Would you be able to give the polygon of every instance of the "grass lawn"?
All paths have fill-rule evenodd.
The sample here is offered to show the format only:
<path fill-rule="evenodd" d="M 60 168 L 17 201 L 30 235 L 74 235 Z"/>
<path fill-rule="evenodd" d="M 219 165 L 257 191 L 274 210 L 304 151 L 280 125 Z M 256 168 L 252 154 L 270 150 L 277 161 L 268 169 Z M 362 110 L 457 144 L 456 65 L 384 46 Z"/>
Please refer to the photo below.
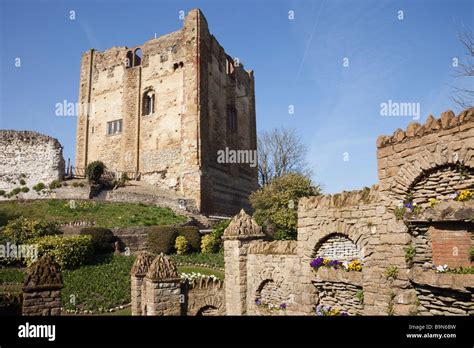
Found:
<path fill-rule="evenodd" d="M 212 269 L 206 267 L 192 266 L 179 266 L 178 269 L 178 273 L 192 273 L 194 272 L 206 275 L 213 275 L 222 280 L 224 279 L 224 272 L 218 270 Z"/>
<path fill-rule="evenodd" d="M 180 255 L 174 254 L 170 256 L 171 260 L 177 263 L 183 263 L 195 265 L 201 264 L 205 264 L 211 267 L 220 268 L 224 268 L 224 258 L 223 251 L 219 253 L 207 254 L 195 253 Z"/>
<path fill-rule="evenodd" d="M 63 223 L 78 221 L 82 221 L 95 222 L 96 226 L 103 227 L 120 227 L 143 226 L 169 225 L 186 221 L 186 218 L 175 214 L 171 209 L 154 206 L 150 206 L 138 203 L 121 203 L 89 201 L 76 201 L 76 209 L 71 209 L 68 204 L 69 200 L 53 200 L 19 201 L 6 201 L 0 202 L 0 226 L 4 226 L 11 219 L 21 215 L 25 217 L 40 219 L 52 222 Z M 87 202 L 86 206 L 80 203 Z"/>
<path fill-rule="evenodd" d="M 130 302 L 130 271 L 135 258 L 132 256 L 110 255 L 97 257 L 95 264 L 84 266 L 78 269 L 69 271 L 62 271 L 64 286 L 62 290 L 62 306 L 66 309 L 92 310 L 96 311 L 100 308 L 106 310 L 121 305 L 126 304 Z"/>
<path fill-rule="evenodd" d="M 6 283 L 23 283 L 25 275 L 25 273 L 24 269 L 18 268 L 0 268 L 0 286 L 4 285 Z"/>

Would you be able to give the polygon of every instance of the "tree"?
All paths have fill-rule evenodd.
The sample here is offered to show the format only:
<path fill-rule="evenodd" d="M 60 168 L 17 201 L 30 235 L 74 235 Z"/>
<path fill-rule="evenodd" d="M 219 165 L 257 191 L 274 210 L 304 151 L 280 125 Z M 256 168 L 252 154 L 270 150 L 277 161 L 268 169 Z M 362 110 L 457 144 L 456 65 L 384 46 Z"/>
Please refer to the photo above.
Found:
<path fill-rule="evenodd" d="M 290 173 L 279 177 L 275 178 L 262 188 L 252 193 L 250 197 L 250 201 L 254 210 L 253 216 L 257 223 L 264 226 L 267 234 L 271 235 L 276 239 L 296 239 L 297 231 L 297 212 L 298 200 L 302 197 L 318 195 L 321 192 L 319 186 L 314 186 L 309 178 L 301 174 L 295 173 Z"/>
<path fill-rule="evenodd" d="M 466 59 L 461 62 L 456 61 L 452 63 L 456 68 L 456 77 L 474 77 L 474 35 L 472 29 L 468 28 L 458 35 L 460 41 L 465 51 Z M 452 100 L 463 109 L 471 108 L 474 104 L 474 89 L 460 86 L 452 86 Z"/>
<path fill-rule="evenodd" d="M 306 153 L 306 147 L 302 144 L 298 135 L 294 129 L 277 128 L 270 131 L 264 131 L 259 134 L 257 147 L 258 149 L 258 177 L 259 185 L 262 187 L 269 183 L 272 179 L 280 177 L 289 173 L 299 173 L 309 176 L 311 172 L 305 161 Z"/>
<path fill-rule="evenodd" d="M 95 161 L 90 163 L 89 163 L 86 169 L 86 176 L 89 180 L 89 181 L 94 183 L 98 183 L 101 177 L 105 171 L 106 167 L 103 162 L 99 161 Z"/>

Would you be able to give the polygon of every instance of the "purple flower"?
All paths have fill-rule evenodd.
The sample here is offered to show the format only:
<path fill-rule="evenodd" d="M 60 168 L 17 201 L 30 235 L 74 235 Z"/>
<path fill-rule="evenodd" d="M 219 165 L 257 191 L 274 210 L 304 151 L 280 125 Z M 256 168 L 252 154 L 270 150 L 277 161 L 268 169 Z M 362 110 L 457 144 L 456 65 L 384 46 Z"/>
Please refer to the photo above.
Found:
<path fill-rule="evenodd" d="M 331 260 L 330 262 L 329 260 L 328 266 L 330 267 L 334 267 L 334 269 L 337 269 L 341 264 L 341 262 L 337 260 Z"/>
<path fill-rule="evenodd" d="M 311 267 L 316 268 L 321 267 L 323 264 L 323 260 L 325 260 L 321 257 L 319 257 L 317 258 L 312 260 L 310 264 Z"/>
<path fill-rule="evenodd" d="M 256 305 L 261 305 L 262 304 L 261 299 L 256 299 L 255 302 Z"/>
<path fill-rule="evenodd" d="M 409 203 L 405 203 L 405 207 L 411 210 L 413 207 L 413 203 L 411 202 L 407 202 Z"/>
<path fill-rule="evenodd" d="M 281 309 L 286 309 L 287 305 L 285 303 L 281 303 L 279 307 Z"/>
<path fill-rule="evenodd" d="M 349 314 L 345 311 L 344 310 L 341 314 L 341 316 L 348 316 Z"/>
<path fill-rule="evenodd" d="M 316 314 L 319 316 L 323 316 L 322 310 L 322 306 L 320 305 L 319 304 L 316 308 Z"/>

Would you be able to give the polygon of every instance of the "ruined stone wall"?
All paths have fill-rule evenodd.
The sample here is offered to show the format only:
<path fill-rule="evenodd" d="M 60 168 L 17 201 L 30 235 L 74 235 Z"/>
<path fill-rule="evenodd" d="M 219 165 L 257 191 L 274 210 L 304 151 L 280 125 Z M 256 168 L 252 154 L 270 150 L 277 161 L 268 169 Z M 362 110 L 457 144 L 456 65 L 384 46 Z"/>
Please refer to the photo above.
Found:
<path fill-rule="evenodd" d="M 253 75 L 238 67 L 231 78 L 224 71 L 220 74 L 214 73 L 219 83 L 212 83 L 212 60 L 218 54 L 223 65 L 226 56 L 222 48 L 209 32 L 206 20 L 199 10 L 191 10 L 185 20 L 183 28 L 135 47 L 115 47 L 103 52 L 91 50 L 84 54 L 81 65 L 81 82 L 79 100 L 82 105 L 91 105 L 80 110 L 77 127 L 76 166 L 81 169 L 94 160 L 102 160 L 111 171 L 133 173 L 140 172 L 142 180 L 194 200 L 201 211 L 216 213 L 236 212 L 239 207 L 248 205 L 248 195 L 256 186 L 256 168 L 249 169 L 225 166 L 215 171 L 208 164 L 215 161 L 219 140 L 228 145 L 232 138 L 232 147 L 256 149 L 254 92 L 253 87 Z M 239 116 L 239 131 L 235 134 L 227 134 L 226 105 L 232 102 L 236 104 Z M 107 123 L 122 119 L 122 130 L 116 134 L 107 135 Z M 146 97 L 153 94 L 153 111 L 146 112 Z M 138 59 L 133 54 L 141 50 L 140 65 L 134 64 Z M 211 108 L 215 103 L 219 108 Z"/>
<path fill-rule="evenodd" d="M 41 182 L 48 186 L 54 180 L 61 180 L 64 174 L 65 164 L 62 153 L 62 146 L 56 139 L 36 132 L 26 131 L 0 130 L 0 146 L 2 150 L 0 154 L 0 189 L 8 192 L 17 187 L 28 187 L 30 191 L 26 193 L 21 193 L 22 198 L 36 198 L 37 194 L 31 187 Z M 24 184 L 19 183 L 24 180 Z"/>

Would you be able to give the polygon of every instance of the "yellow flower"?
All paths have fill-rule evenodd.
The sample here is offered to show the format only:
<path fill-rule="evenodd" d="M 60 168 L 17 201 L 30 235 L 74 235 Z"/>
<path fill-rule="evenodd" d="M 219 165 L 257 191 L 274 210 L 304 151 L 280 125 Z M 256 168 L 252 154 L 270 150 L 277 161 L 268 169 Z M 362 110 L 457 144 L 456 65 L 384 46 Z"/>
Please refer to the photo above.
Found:
<path fill-rule="evenodd" d="M 330 262 L 329 261 L 328 259 L 324 259 L 323 262 L 324 265 L 326 265 Z"/>
<path fill-rule="evenodd" d="M 362 268 L 361 265 L 357 265 L 356 267 L 356 271 L 361 271 Z"/>

